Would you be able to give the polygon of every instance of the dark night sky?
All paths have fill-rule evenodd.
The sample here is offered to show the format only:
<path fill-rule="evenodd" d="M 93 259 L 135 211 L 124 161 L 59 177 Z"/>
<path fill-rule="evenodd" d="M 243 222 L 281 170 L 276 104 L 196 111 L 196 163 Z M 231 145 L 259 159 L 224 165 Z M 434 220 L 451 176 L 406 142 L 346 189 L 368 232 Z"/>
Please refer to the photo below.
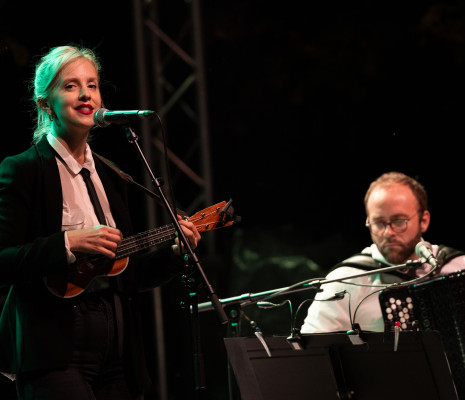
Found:
<path fill-rule="evenodd" d="M 417 177 L 429 190 L 432 221 L 426 240 L 464 248 L 462 229 L 465 224 L 463 209 L 463 129 L 465 46 L 465 5 L 463 1 L 354 2 L 282 3 L 240 1 L 230 2 L 204 0 L 202 9 L 215 202 L 233 198 L 235 209 L 244 221 L 239 225 L 217 233 L 219 248 L 215 260 L 207 260 L 205 268 L 220 298 L 290 285 L 325 269 L 369 244 L 369 236 L 364 227 L 363 196 L 369 182 L 385 171 L 399 170 Z M 53 26 L 50 14 L 38 4 L 30 5 L 0 1 L 0 41 L 2 45 L 0 57 L 4 147 L 0 151 L 1 157 L 25 149 L 30 139 L 27 81 L 32 75 L 32 57 L 51 46 L 74 42 L 97 48 L 102 57 L 105 79 L 115 84 L 108 94 L 107 107 L 115 109 L 137 108 L 137 90 L 131 2 L 124 2 L 116 10 L 112 2 L 95 2 L 86 10 L 77 10 L 58 2 L 60 12 Z M 114 155 L 117 162 L 136 176 L 141 171 L 123 136 L 105 131 L 97 142 L 102 155 Z M 161 2 L 165 17 L 159 24 L 168 32 L 181 26 L 189 3 Z M 175 140 L 183 136 L 175 114 L 167 119 L 172 146 L 183 146 Z M 295 269 L 280 268 L 280 262 L 293 258 Z M 218 334 L 213 318 L 207 328 L 207 336 Z M 305 266 L 308 261 L 315 261 L 321 269 L 310 272 Z"/>

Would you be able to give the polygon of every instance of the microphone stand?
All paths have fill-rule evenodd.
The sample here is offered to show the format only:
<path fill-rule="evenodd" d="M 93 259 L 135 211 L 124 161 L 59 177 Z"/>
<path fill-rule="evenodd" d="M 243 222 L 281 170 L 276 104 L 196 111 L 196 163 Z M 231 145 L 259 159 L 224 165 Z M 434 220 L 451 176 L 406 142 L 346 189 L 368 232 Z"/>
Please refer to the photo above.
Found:
<path fill-rule="evenodd" d="M 281 295 L 312 289 L 317 289 L 322 285 L 329 283 L 338 282 L 359 277 L 380 273 L 384 273 L 407 268 L 415 268 L 421 265 L 424 262 L 421 260 L 410 260 L 404 264 L 370 270 L 366 272 L 335 279 L 320 279 L 314 280 L 310 279 L 287 287 L 270 290 L 258 293 L 246 293 L 241 295 L 219 300 L 220 304 L 225 305 L 235 304 L 246 305 L 252 304 L 264 299 L 267 299 Z M 198 304 L 198 310 L 201 312 L 211 310 L 215 308 L 211 302 L 206 302 Z"/>
<path fill-rule="evenodd" d="M 178 233 L 179 247 L 182 248 L 181 243 L 184 247 L 186 265 L 195 266 L 194 271 L 198 272 L 200 276 L 204 286 L 208 291 L 207 295 L 211 301 L 212 308 L 216 309 L 221 324 L 227 324 L 229 320 L 215 292 L 209 282 L 204 272 L 196 255 L 193 251 L 179 223 L 176 215 L 162 190 L 160 181 L 155 177 L 138 143 L 138 137 L 129 124 L 123 125 L 128 141 L 134 145 L 152 180 L 152 182 L 159 195 L 160 199 L 169 213 L 170 218 Z M 200 331 L 198 317 L 198 297 L 197 288 L 201 286 L 194 277 L 185 275 L 183 277 L 183 281 L 188 291 L 187 299 L 190 304 L 189 311 L 189 319 L 192 335 L 195 389 L 196 397 L 200 399 L 204 398 L 206 389 L 205 381 L 203 357 L 201 350 Z"/>
<path fill-rule="evenodd" d="M 315 280 L 311 279 L 297 283 L 291 286 L 270 290 L 258 293 L 246 293 L 241 295 L 219 300 L 219 303 L 225 307 L 231 305 L 238 304 L 238 307 L 231 307 L 231 311 L 238 315 L 241 306 L 250 305 L 261 300 L 306 290 L 320 290 L 320 286 L 326 284 L 334 282 L 340 282 L 346 280 L 369 275 L 381 273 L 385 273 L 397 270 L 415 268 L 421 265 L 425 261 L 423 258 L 419 260 L 409 260 L 404 264 L 375 269 L 337 279 L 319 279 Z M 197 305 L 197 310 L 201 312 L 213 310 L 215 306 L 210 302 L 204 302 Z M 231 368 L 228 364 L 228 380 L 230 400 L 234 398 Z M 299 336 L 294 336 L 295 332 L 291 332 L 291 336 L 286 339 L 290 342 L 294 342 L 294 348 L 300 348 L 300 344 L 296 342 Z M 231 324 L 235 327 L 231 327 L 232 337 L 238 336 L 237 327 L 238 321 L 231 320 Z M 361 340 L 357 334 L 360 332 L 354 331 L 348 338 L 355 344 L 361 344 L 355 340 L 357 339 Z M 435 269 L 433 268 L 430 273 Z"/>

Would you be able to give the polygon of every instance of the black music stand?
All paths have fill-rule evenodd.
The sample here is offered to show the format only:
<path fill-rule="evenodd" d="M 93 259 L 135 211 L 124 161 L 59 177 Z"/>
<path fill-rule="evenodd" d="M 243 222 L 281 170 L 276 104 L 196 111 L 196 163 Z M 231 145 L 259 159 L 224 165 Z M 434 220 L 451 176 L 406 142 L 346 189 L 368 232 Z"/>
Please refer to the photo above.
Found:
<path fill-rule="evenodd" d="M 440 333 L 445 351 L 447 355 L 454 380 L 460 399 L 465 398 L 465 358 L 464 354 L 465 342 L 465 271 L 461 270 L 419 283 L 398 288 L 393 287 L 380 292 L 379 298 L 385 324 L 385 332 L 391 331 L 397 323 L 403 331 L 436 331 Z"/>
<path fill-rule="evenodd" d="M 410 400 L 414 399 L 431 400 L 458 400 L 457 394 L 439 334 L 432 332 L 401 332 L 396 352 L 394 349 L 394 334 L 366 333 L 361 336 L 365 344 L 357 345 L 353 344 L 346 333 L 304 335 L 298 342 L 290 341 L 283 337 L 266 337 L 265 341 L 271 356 L 266 351 L 262 343 L 256 338 L 224 338 L 225 344 L 241 395 L 242 400 L 270 400 L 279 399 L 306 400 L 310 399 L 327 400 L 351 399 L 356 400 Z"/>

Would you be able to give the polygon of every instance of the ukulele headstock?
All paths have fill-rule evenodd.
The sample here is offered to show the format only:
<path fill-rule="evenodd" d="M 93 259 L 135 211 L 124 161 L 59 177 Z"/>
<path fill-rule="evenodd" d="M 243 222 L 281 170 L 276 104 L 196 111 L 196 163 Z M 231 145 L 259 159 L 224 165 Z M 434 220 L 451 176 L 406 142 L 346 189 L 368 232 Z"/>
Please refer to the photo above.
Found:
<path fill-rule="evenodd" d="M 207 231 L 233 225 L 241 220 L 241 216 L 235 216 L 233 207 L 231 205 L 232 199 L 227 202 L 223 201 L 200 211 L 189 217 L 189 221 L 193 222 L 199 232 Z"/>

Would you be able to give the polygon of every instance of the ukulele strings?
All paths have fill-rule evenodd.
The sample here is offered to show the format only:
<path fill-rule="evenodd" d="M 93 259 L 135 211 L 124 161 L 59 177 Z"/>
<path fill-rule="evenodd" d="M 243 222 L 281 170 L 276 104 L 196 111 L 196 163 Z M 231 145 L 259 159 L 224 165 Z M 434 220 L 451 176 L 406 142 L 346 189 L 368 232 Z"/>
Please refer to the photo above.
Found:
<path fill-rule="evenodd" d="M 146 232 L 140 233 L 127 238 L 123 238 L 122 243 L 117 247 L 115 260 L 124 258 L 129 254 L 131 254 L 140 249 L 144 249 L 150 247 L 156 242 L 155 244 L 159 244 L 175 237 L 175 230 L 174 225 L 165 225 L 167 226 L 154 228 Z M 211 216 L 217 212 L 214 211 L 207 214 L 203 213 L 202 215 L 195 218 L 188 218 L 188 220 L 196 225 L 196 228 L 201 231 L 213 223 L 209 222 L 206 222 L 202 224 L 195 224 L 196 222 Z M 87 255 L 80 258 L 84 262 L 91 260 L 93 264 L 102 263 L 106 263 L 110 260 L 102 255 Z"/>

